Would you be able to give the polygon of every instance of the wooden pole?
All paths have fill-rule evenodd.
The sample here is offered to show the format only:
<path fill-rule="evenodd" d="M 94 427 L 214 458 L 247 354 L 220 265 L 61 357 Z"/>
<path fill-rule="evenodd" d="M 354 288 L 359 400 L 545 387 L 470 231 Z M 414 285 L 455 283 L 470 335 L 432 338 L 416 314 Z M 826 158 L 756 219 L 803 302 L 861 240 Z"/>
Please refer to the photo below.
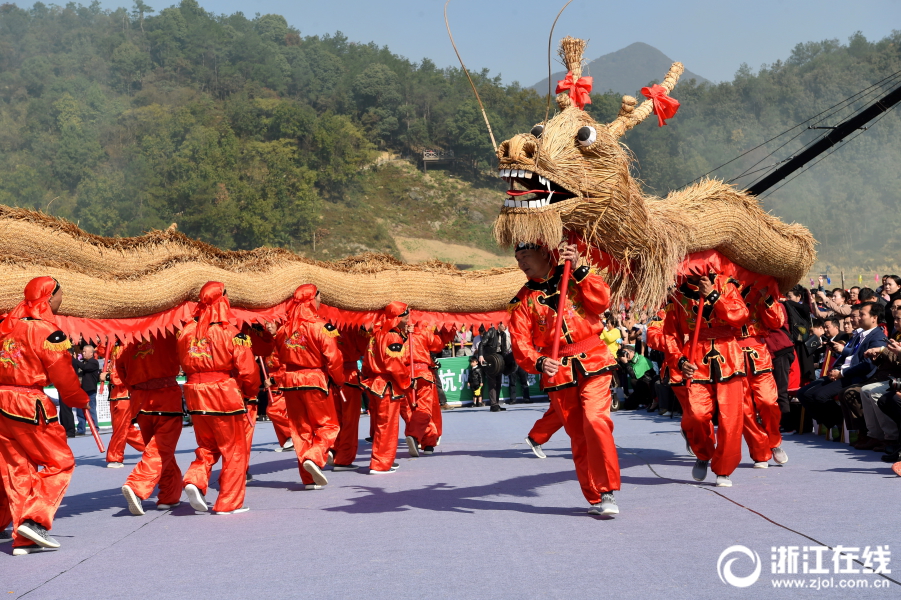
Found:
<path fill-rule="evenodd" d="M 90 413 L 90 407 L 86 406 L 83 411 L 86 421 L 88 425 L 100 452 L 101 453 L 105 453 L 106 450 L 97 430 Z"/>
<path fill-rule="evenodd" d="M 551 351 L 551 359 L 557 361 L 559 357 L 559 351 L 562 334 L 563 317 L 565 309 L 568 291 L 569 280 L 572 269 L 572 260 L 565 261 L 561 281 L 559 285 L 559 297 L 557 309 L 557 316 L 554 330 L 555 334 L 553 339 Z M 567 244 L 571 243 L 571 234 L 567 240 Z"/>
<path fill-rule="evenodd" d="M 697 345 L 703 317 L 703 311 L 706 300 L 704 297 L 701 297 L 699 292 L 699 303 L 695 327 L 692 336 L 691 342 L 689 348 L 689 362 L 693 361 Z M 686 381 L 686 386 L 690 386 L 692 381 L 690 376 Z"/>

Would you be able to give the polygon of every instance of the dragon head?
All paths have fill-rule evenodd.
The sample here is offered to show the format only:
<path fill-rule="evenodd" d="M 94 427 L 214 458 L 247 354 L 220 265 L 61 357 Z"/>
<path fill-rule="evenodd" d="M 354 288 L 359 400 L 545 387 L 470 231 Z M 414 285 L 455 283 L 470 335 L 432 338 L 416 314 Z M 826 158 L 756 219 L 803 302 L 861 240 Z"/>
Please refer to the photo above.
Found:
<path fill-rule="evenodd" d="M 601 250 L 627 270 L 635 268 L 635 260 L 658 246 L 649 224 L 649 213 L 639 185 L 630 175 L 631 152 L 618 140 L 624 133 L 654 113 L 654 104 L 650 99 L 639 105 L 634 97 L 624 96 L 617 119 L 608 124 L 598 123 L 570 96 L 576 92 L 574 84 L 569 93 L 557 94 L 556 101 L 559 112 L 549 120 L 535 125 L 529 133 L 519 134 L 501 143 L 497 150 L 499 174 L 509 185 L 508 194 L 494 227 L 495 237 L 500 245 L 508 247 L 519 242 L 546 243 L 553 247 L 562 241 L 564 229 L 576 234 L 587 243 Z M 560 54 L 569 70 L 572 82 L 579 82 L 586 41 L 568 37 L 561 42 Z M 661 85 L 669 94 L 684 69 L 681 63 L 674 63 Z M 672 263 L 678 257 L 672 256 L 665 262 Z"/>

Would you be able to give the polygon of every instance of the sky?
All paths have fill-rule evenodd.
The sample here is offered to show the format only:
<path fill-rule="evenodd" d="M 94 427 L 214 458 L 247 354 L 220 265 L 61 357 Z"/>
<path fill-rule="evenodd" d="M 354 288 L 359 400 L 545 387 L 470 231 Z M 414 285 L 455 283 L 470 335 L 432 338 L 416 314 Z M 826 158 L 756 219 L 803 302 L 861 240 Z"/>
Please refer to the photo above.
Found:
<path fill-rule="evenodd" d="M 901 26 L 901 0 L 741 0 L 645 0 L 641 2 L 605 2 L 597 0 L 574 0 L 561 16 L 554 33 L 554 55 L 558 40 L 567 34 L 590 40 L 585 57 L 590 60 L 640 41 L 652 45 L 672 59 L 683 62 L 688 69 L 713 81 L 730 81 L 741 64 L 746 63 L 755 71 L 763 64 L 787 58 L 796 43 L 836 38 L 844 42 L 857 30 L 871 40 L 879 40 Z M 443 17 L 444 0 L 198 0 L 205 9 L 213 13 L 281 14 L 305 36 L 342 32 L 352 41 L 388 46 L 391 51 L 416 62 L 428 57 L 440 67 L 458 65 L 446 32 Z M 467 67 L 476 71 L 486 67 L 508 84 L 517 81 L 529 87 L 547 76 L 547 42 L 552 22 L 566 0 L 451 0 L 448 12 L 455 41 Z M 104 7 L 130 6 L 127 0 L 102 0 Z M 150 0 L 146 2 L 159 11 L 169 5 Z"/>

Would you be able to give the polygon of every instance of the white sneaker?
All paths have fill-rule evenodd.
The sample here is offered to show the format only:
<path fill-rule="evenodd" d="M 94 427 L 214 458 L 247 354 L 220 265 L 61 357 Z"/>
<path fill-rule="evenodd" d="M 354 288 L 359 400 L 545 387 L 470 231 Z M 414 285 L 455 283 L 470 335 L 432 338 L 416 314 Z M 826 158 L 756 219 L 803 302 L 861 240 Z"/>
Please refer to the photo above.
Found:
<path fill-rule="evenodd" d="M 187 484 L 184 489 L 189 501 L 189 503 L 194 510 L 204 512 L 208 511 L 209 509 L 204 497 L 197 486 L 193 484 Z"/>
<path fill-rule="evenodd" d="M 131 513 L 136 516 L 141 516 L 145 514 L 145 512 L 142 506 L 142 502 L 129 485 L 124 485 L 121 489 L 123 495 L 128 503 L 128 507 Z"/>
<path fill-rule="evenodd" d="M 772 456 L 774 461 L 778 464 L 782 465 L 788 462 L 788 458 L 786 452 L 780 447 L 772 448 Z"/>
<path fill-rule="evenodd" d="M 328 481 L 319 466 L 309 459 L 303 462 L 303 467 L 313 478 L 315 484 L 322 485 L 327 485 Z"/>
<path fill-rule="evenodd" d="M 157 507 L 158 510 L 170 510 L 178 507 L 182 503 L 179 501 L 176 502 L 171 504 L 158 504 Z"/>
<path fill-rule="evenodd" d="M 33 553 L 45 552 L 50 551 L 55 551 L 57 548 L 47 548 L 36 545 L 30 545 L 28 546 L 15 547 L 12 552 L 12 555 L 15 556 L 27 555 Z"/>
<path fill-rule="evenodd" d="M 294 448 L 294 443 L 292 438 L 289 438 L 284 444 L 282 447 L 282 451 L 286 451 L 295 449 Z"/>
<path fill-rule="evenodd" d="M 382 471 L 370 469 L 369 474 L 371 475 L 375 475 L 388 474 L 396 472 L 400 465 L 394 462 L 390 469 Z"/>
<path fill-rule="evenodd" d="M 106 466 L 106 468 L 112 468 L 116 469 L 117 468 L 122 468 L 124 467 L 124 463 L 120 462 L 108 462 Z"/>
<path fill-rule="evenodd" d="M 435 446 L 440 446 L 442 436 L 439 436 L 437 439 Z"/>
<path fill-rule="evenodd" d="M 732 487 L 732 483 L 729 476 L 722 475 L 718 475 L 716 479 L 716 487 Z"/>
<path fill-rule="evenodd" d="M 536 456 L 540 459 L 546 459 L 547 457 L 542 448 L 541 445 L 537 444 L 531 437 L 527 436 L 525 439 L 530 448 Z"/>
<path fill-rule="evenodd" d="M 413 436 L 407 436 L 406 441 L 408 449 L 410 456 L 415 458 L 420 456 L 418 447 L 418 443 Z"/>
<path fill-rule="evenodd" d="M 673 415 L 672 411 L 667 411 L 663 413 L 661 413 L 662 418 L 663 417 L 670 417 Z"/>
<path fill-rule="evenodd" d="M 307 491 L 319 490 L 323 489 L 323 485 L 311 484 L 305 484 L 304 489 Z"/>
<path fill-rule="evenodd" d="M 337 465 L 337 464 L 333 466 L 333 472 L 354 471 L 362 467 L 354 464 L 344 465 Z"/>
<path fill-rule="evenodd" d="M 334 464 L 334 452 L 330 449 L 327 453 L 327 457 L 326 466 L 333 466 Z"/>
<path fill-rule="evenodd" d="M 249 511 L 249 507 L 244 506 L 244 507 L 239 508 L 232 511 L 221 511 L 213 512 L 213 514 L 218 516 L 225 515 L 237 514 Z"/>
<path fill-rule="evenodd" d="M 754 462 L 753 468 L 758 469 L 764 469 L 768 468 L 768 462 L 764 461 L 756 461 L 758 462 Z"/>

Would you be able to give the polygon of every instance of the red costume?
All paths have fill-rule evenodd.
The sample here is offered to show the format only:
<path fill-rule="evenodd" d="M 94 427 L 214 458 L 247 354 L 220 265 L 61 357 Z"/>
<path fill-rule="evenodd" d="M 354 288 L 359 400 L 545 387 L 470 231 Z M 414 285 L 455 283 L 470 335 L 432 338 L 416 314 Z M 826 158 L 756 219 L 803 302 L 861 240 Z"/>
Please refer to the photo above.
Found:
<path fill-rule="evenodd" d="M 373 435 L 370 473 L 388 473 L 393 471 L 397 448 L 400 409 L 406 400 L 406 392 L 412 384 L 407 335 L 398 328 L 403 318 L 409 314 L 407 304 L 392 301 L 383 311 L 380 321 L 375 327 L 364 360 L 364 371 L 368 376 L 363 383 L 369 394 Z"/>
<path fill-rule="evenodd" d="M 219 478 L 220 492 L 213 509 L 217 512 L 231 512 L 242 508 L 245 494 L 248 456 L 247 441 L 247 410 L 245 399 L 256 398 L 260 384 L 258 372 L 250 347 L 250 339 L 229 322 L 233 319 L 223 284 L 211 281 L 202 287 L 194 321 L 187 324 L 179 334 L 177 345 L 178 357 L 187 380 L 183 390 L 189 413 L 193 416 L 194 429 L 198 445 L 196 456 L 184 477 L 184 485 L 194 485 L 205 496 L 213 466 L 221 456 L 223 463 Z"/>
<path fill-rule="evenodd" d="M 344 383 L 343 360 L 337 344 L 338 330 L 318 316 L 315 300 L 318 292 L 313 284 L 304 284 L 295 291 L 289 310 L 288 319 L 276 334 L 275 342 L 279 365 L 284 368 L 282 387 L 285 397 L 288 415 L 292 425 L 292 436 L 299 463 L 301 479 L 305 485 L 320 485 L 327 482 L 321 472 L 327 461 L 327 453 L 335 443 L 340 427 L 334 403 L 329 397 L 329 377 L 338 387 Z"/>
<path fill-rule="evenodd" d="M 29 282 L 25 289 L 25 300 L 12 310 L 0 326 L 0 472 L 14 526 L 13 548 L 41 546 L 51 548 L 60 546 L 55 540 L 38 542 L 29 532 L 42 528 L 50 531 L 54 516 L 67 490 L 75 464 L 64 429 L 58 422 L 56 407 L 43 391 L 44 386 L 54 384 L 61 400 L 69 407 L 86 408 L 89 401 L 73 369 L 69 350 L 71 343 L 56 325 L 49 301 L 59 286 L 52 277 L 38 277 Z"/>
<path fill-rule="evenodd" d="M 291 437 L 291 428 L 285 403 L 284 395 L 280 388 L 281 375 L 285 372 L 279 368 L 277 359 L 274 355 L 275 349 L 275 338 L 263 326 L 258 324 L 250 325 L 246 324 L 242 330 L 251 340 L 252 344 L 251 349 L 256 359 L 265 365 L 265 373 L 270 379 L 270 385 L 268 390 L 269 402 L 266 408 L 266 415 L 272 424 L 280 446 L 284 445 Z M 276 383 L 272 384 L 274 378 Z"/>
<path fill-rule="evenodd" d="M 519 365 L 528 372 L 541 375 L 542 388 L 547 391 L 570 439 L 577 476 L 585 498 L 592 504 L 600 504 L 602 494 L 620 489 L 620 473 L 610 414 L 610 382 L 616 363 L 599 335 L 604 328 L 600 316 L 609 307 L 609 288 L 601 277 L 584 266 L 572 272 L 564 313 L 560 354 L 561 365 L 556 375 L 550 377 L 543 372 L 543 364 L 553 343 L 559 298 L 558 286 L 562 277 L 563 265 L 552 270 L 549 280 L 530 280 L 512 301 L 508 309 L 511 313 L 510 327 L 514 357 Z"/>
<path fill-rule="evenodd" d="M 536 444 L 543 445 L 549 441 L 553 435 L 563 427 L 563 422 L 558 412 L 557 413 L 552 402 L 547 410 L 534 424 L 528 435 Z"/>
<path fill-rule="evenodd" d="M 440 403 L 437 390 L 438 381 L 435 374 L 436 365 L 432 357 L 432 353 L 441 351 L 445 343 L 432 327 L 419 325 L 409 337 L 408 343 L 412 349 L 413 361 L 413 384 L 407 393 L 410 414 L 406 435 L 413 438 L 413 444 L 418 444 L 428 451 L 432 451 L 437 444 L 438 438 L 441 434 L 437 423 L 441 421 Z M 410 450 L 415 456 L 418 451 L 413 446 Z"/>
<path fill-rule="evenodd" d="M 711 468 L 717 476 L 729 476 L 740 463 L 743 404 L 744 355 L 737 341 L 739 328 L 747 323 L 748 311 L 738 289 L 738 282 L 725 276 L 710 274 L 715 289 L 702 301 L 697 286 L 685 282 L 672 295 L 673 301 L 667 304 L 661 339 L 653 341 L 653 347 L 666 351 L 665 376 L 683 407 L 682 428 L 694 453 L 699 461 L 711 461 Z M 696 325 L 699 302 L 704 304 L 700 333 L 694 355 L 689 357 L 692 334 Z M 685 386 L 681 365 L 687 361 L 697 366 L 689 386 Z M 718 425 L 715 438 L 712 420 L 714 411 L 718 409 Z M 652 344 L 649 330 L 649 345 Z"/>
<path fill-rule="evenodd" d="M 140 408 L 140 401 L 132 401 L 131 390 L 122 380 L 115 368 L 116 363 L 120 358 L 123 348 L 118 341 L 107 359 L 108 365 L 107 370 L 110 376 L 109 402 L 113 431 L 107 449 L 106 461 L 120 467 L 124 457 L 124 451 L 126 443 L 139 452 L 144 452 L 145 444 L 141 433 L 135 425 L 138 412 Z"/>
<path fill-rule="evenodd" d="M 141 459 L 128 477 L 125 483 L 140 500 L 148 500 L 157 484 L 159 488 L 157 504 L 170 506 L 179 502 L 182 489 L 182 473 L 176 461 L 175 452 L 182 429 L 183 414 L 182 407 L 182 392 L 176 378 L 180 370 L 176 336 L 171 333 L 160 336 L 150 336 L 145 340 L 132 342 L 124 347 L 115 362 L 113 374 L 122 380 L 132 391 L 132 402 L 141 407 L 136 418 L 146 446 Z"/>
<path fill-rule="evenodd" d="M 772 358 L 766 344 L 770 329 L 781 329 L 785 324 L 785 310 L 775 301 L 778 291 L 773 283 L 773 288 L 748 285 L 742 286 L 741 293 L 749 309 L 749 321 L 742 327 L 739 342 L 745 353 L 747 375 L 745 382 L 744 423 L 743 434 L 754 462 L 767 462 L 772 456 L 772 450 L 781 446 L 782 438 L 779 430 L 782 414 L 778 404 L 778 391 L 773 372 Z"/>
<path fill-rule="evenodd" d="M 342 355 L 344 375 L 344 383 L 341 389 L 343 394 L 333 394 L 340 425 L 340 430 L 334 445 L 334 462 L 336 466 L 350 466 L 356 457 L 359 441 L 359 425 L 362 403 L 362 385 L 357 361 L 364 355 L 371 336 L 362 328 L 351 328 L 342 333 L 337 339 L 338 348 Z"/>

